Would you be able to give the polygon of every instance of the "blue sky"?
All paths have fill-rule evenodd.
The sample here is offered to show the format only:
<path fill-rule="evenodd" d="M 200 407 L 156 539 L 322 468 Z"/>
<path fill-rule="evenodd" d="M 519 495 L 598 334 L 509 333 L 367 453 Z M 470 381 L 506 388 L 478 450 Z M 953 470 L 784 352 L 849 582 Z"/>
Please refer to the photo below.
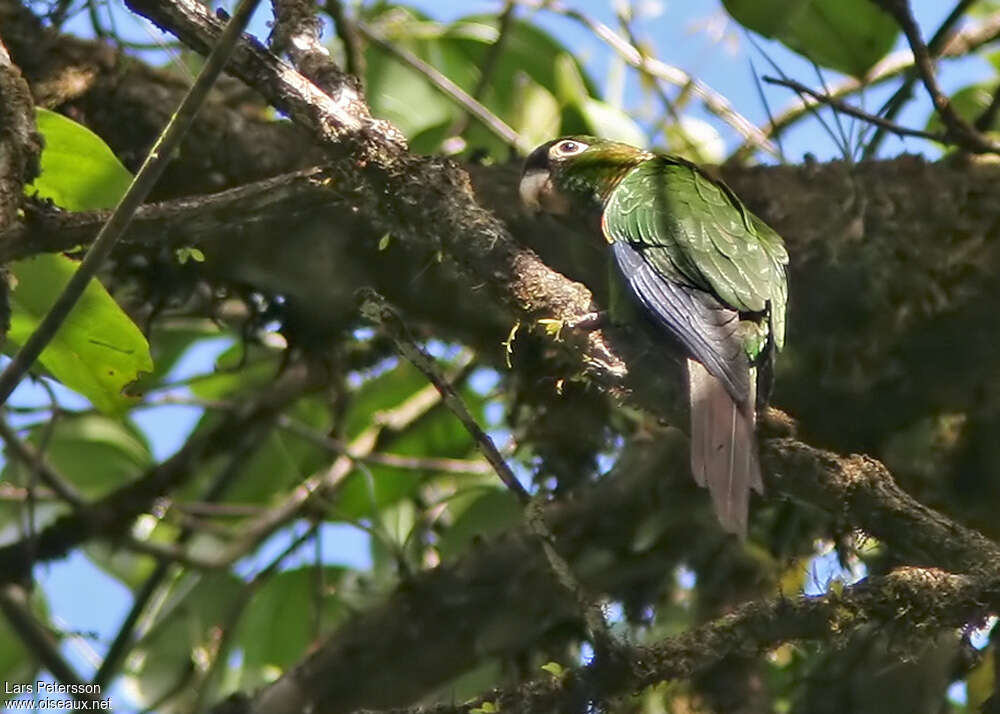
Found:
<path fill-rule="evenodd" d="M 691 73 L 727 97 L 737 110 L 761 126 L 767 118 L 751 75 L 750 58 L 761 72 L 768 65 L 733 22 L 725 27 L 724 12 L 719 1 L 668 0 L 644 3 L 653 10 L 635 26 L 659 50 L 660 58 Z M 39 565 L 36 574 L 48 598 L 52 612 L 70 630 L 97 633 L 97 640 L 68 640 L 62 649 L 84 678 L 93 674 L 95 661 L 87 649 L 102 654 L 131 602 L 129 591 L 94 567 L 79 553 L 63 561 Z M 604 86 L 616 70 L 616 60 L 608 48 L 574 21 L 542 11 L 536 19 L 577 54 L 599 86 Z M 197 408 L 167 405 L 141 411 L 135 418 L 149 438 L 156 456 L 161 459 L 179 448 L 200 414 Z M 331 525 L 323 530 L 323 551 L 331 562 L 366 568 L 370 562 L 367 536 L 355 528 Z M 821 159 L 840 158 L 836 147 L 813 120 L 788 133 L 784 145 L 789 160 L 798 163 L 807 152 Z M 941 80 L 947 92 L 994 75 L 992 68 L 982 59 L 969 59 L 944 64 Z M 418 0 L 412 4 L 442 21 L 477 12 L 495 13 L 501 3 Z M 810 65 L 777 43 L 760 40 L 762 46 L 789 76 L 814 86 L 815 74 Z M 174 378 L 203 372 L 228 343 L 219 340 L 203 343 L 174 369 Z M 927 36 L 952 7 L 940 0 L 914 0 L 916 15 Z M 113 13 L 123 31 L 137 40 L 148 42 L 163 35 L 133 20 L 118 6 Z M 884 144 L 883 155 L 894 155 L 905 151 L 937 156 L 937 148 L 924 141 L 892 139 Z M 613 27 L 617 24 L 609 0 L 565 1 Z M 810 592 L 820 591 L 836 568 L 835 558 L 817 558 L 816 573 L 811 573 Z M 928 102 L 913 102 L 898 120 L 902 123 L 922 127 L 927 117 Z M 45 404 L 45 395 L 37 388 L 26 385 L 16 392 L 12 404 Z M 774 111 L 778 111 L 794 98 L 790 91 L 770 86 L 764 90 Z M 712 115 L 696 110 L 695 115 L 713 124 L 733 148 L 737 137 Z M 262 5 L 250 29 L 264 40 L 270 11 Z M 119 688 L 111 692 L 117 712 L 134 711 L 126 693 Z M 623 98 L 625 109 L 634 108 L 641 99 L 635 82 L 629 83 Z M 731 40 L 721 45 L 705 31 L 707 27 L 722 28 Z M 868 108 L 877 108 L 889 89 L 865 97 Z M 264 549 L 266 557 L 282 547 L 283 537 Z M 64 394 L 68 406 L 80 405 L 81 399 Z M 73 23 L 84 33 L 83 19 Z"/>

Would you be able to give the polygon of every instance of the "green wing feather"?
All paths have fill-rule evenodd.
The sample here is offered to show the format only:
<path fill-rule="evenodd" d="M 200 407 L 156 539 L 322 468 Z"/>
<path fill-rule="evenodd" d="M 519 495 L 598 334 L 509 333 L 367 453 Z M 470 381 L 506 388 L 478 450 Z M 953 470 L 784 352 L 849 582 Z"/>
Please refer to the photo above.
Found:
<path fill-rule="evenodd" d="M 674 157 L 656 156 L 640 164 L 624 177 L 607 199 L 601 225 L 609 242 L 625 241 L 638 251 L 647 263 L 662 279 L 708 293 L 725 306 L 742 313 L 759 313 L 764 325 L 769 324 L 775 348 L 783 345 L 787 291 L 785 268 L 788 258 L 780 237 L 762 221 L 747 210 L 728 187 L 708 177 L 695 165 Z"/>

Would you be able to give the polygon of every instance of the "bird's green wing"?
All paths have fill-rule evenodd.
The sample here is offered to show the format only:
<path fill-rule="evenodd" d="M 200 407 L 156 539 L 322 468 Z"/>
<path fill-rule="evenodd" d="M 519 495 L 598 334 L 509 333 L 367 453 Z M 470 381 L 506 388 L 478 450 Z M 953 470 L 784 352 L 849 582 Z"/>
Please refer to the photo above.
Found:
<path fill-rule="evenodd" d="M 787 299 L 785 268 L 788 258 L 780 237 L 762 221 L 747 210 L 729 188 L 709 178 L 693 164 L 672 157 L 658 156 L 642 163 L 625 176 L 608 198 L 603 215 L 602 225 L 606 238 L 613 244 L 618 241 L 629 244 L 661 279 L 708 293 L 724 306 L 743 313 L 770 313 L 772 336 L 778 348 L 783 342 L 785 304 Z"/>

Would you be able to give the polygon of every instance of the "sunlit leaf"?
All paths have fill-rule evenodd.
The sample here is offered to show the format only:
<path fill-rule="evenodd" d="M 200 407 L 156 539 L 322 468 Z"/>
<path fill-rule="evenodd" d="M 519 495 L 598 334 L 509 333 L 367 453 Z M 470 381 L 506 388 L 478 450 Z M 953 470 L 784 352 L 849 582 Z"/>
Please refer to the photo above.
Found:
<path fill-rule="evenodd" d="M 153 367 L 146 338 L 97 280 L 92 280 L 57 334 L 42 353 L 38 361 L 58 380 L 86 397 L 102 412 L 119 413 L 135 401 L 121 393 L 123 388 Z M 70 210 L 93 210 L 109 208 L 116 204 L 130 183 L 131 176 L 101 139 L 79 124 L 47 110 L 39 109 L 37 115 L 38 127 L 45 139 L 45 148 L 40 157 L 42 174 L 26 190 L 52 200 L 62 208 Z M 77 263 L 60 255 L 42 255 L 10 264 L 10 269 L 17 282 L 11 296 L 12 322 L 9 340 L 20 347 L 34 331 L 76 269 Z"/>
<path fill-rule="evenodd" d="M 718 131 L 710 124 L 703 120 L 686 116 L 681 118 L 680 122 L 671 124 L 666 127 L 664 132 L 670 153 L 678 154 L 696 163 L 720 163 L 724 160 L 726 153 L 725 143 Z"/>
<path fill-rule="evenodd" d="M 646 134 L 634 119 L 629 116 L 626 112 L 607 103 L 593 98 L 588 98 L 578 107 L 588 125 L 588 132 L 609 140 L 619 141 L 637 146 L 644 147 L 648 142 Z"/>
<path fill-rule="evenodd" d="M 966 678 L 966 682 L 969 712 L 987 711 L 982 707 L 988 699 L 994 694 L 996 686 L 996 647 L 990 647 L 981 660 Z"/>
<path fill-rule="evenodd" d="M 527 152 L 537 145 L 557 135 L 560 127 L 561 115 L 559 104 L 551 92 L 525 76 L 511 127 L 521 136 L 521 150 Z"/>
<path fill-rule="evenodd" d="M 955 92 L 949 99 L 950 104 L 958 115 L 970 123 L 974 123 L 992 103 L 995 87 L 991 82 L 987 84 L 975 84 L 964 87 Z M 940 116 L 934 111 L 926 123 L 926 130 L 932 132 L 942 132 L 945 128 Z M 1000 131 L 1000 116 L 996 116 L 986 131 Z"/>
<path fill-rule="evenodd" d="M 84 396 L 101 412 L 117 414 L 134 404 L 137 399 L 123 394 L 124 388 L 153 367 L 148 344 L 142 333 L 97 280 L 92 280 L 55 336 L 42 352 L 39 361 L 56 379 Z M 8 341 L 20 347 L 37 328 L 76 269 L 76 263 L 65 256 L 45 254 L 12 263 L 9 267 L 18 281 L 11 295 L 12 316 Z"/>
<path fill-rule="evenodd" d="M 869 0 L 798 0 L 792 3 L 785 0 L 723 0 L 723 4 L 730 14 L 745 27 L 767 37 L 775 39 L 820 65 L 860 77 L 892 49 L 899 31 L 896 21 Z"/>
<path fill-rule="evenodd" d="M 45 146 L 40 158 L 41 173 L 27 189 L 28 193 L 37 193 L 40 197 L 50 199 L 61 208 L 73 211 L 86 211 L 112 208 L 125 192 L 132 180 L 130 172 L 124 167 L 111 150 L 98 136 L 85 127 L 55 112 L 39 108 L 36 111 L 37 128 L 44 138 Z"/>
<path fill-rule="evenodd" d="M 298 661 L 328 632 L 342 619 L 346 612 L 335 592 L 344 573 L 344 568 L 326 566 L 320 569 L 309 567 L 297 568 L 278 573 L 267 581 L 254 596 L 246 612 L 240 632 L 239 642 L 244 654 L 244 665 L 251 673 L 271 667 L 283 670 Z"/>
<path fill-rule="evenodd" d="M 232 574 L 219 572 L 205 575 L 189 575 L 176 580 L 168 596 L 158 609 L 156 621 L 131 653 L 132 667 L 123 681 L 129 693 L 141 706 L 149 707 L 172 693 L 179 695 L 167 704 L 155 707 L 161 712 L 189 711 L 198 691 L 192 686 L 195 662 L 205 667 L 219 635 L 218 628 L 228 622 L 234 604 L 244 584 Z"/>

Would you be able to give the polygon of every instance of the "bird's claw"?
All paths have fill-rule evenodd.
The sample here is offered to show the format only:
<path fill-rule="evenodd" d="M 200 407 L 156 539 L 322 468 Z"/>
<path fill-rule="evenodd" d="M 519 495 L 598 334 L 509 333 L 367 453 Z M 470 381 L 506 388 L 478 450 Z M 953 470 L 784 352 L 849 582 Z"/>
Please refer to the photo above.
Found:
<path fill-rule="evenodd" d="M 592 311 L 571 319 L 544 318 L 537 320 L 537 324 L 543 326 L 547 334 L 557 340 L 561 339 L 561 333 L 564 328 L 577 329 L 588 331 L 594 331 L 601 328 L 606 323 L 607 313 L 603 311 Z"/>
<path fill-rule="evenodd" d="M 590 332 L 600 329 L 607 325 L 608 315 L 607 311 L 592 311 L 571 320 L 565 322 L 566 326 L 574 329 L 578 329 Z"/>

